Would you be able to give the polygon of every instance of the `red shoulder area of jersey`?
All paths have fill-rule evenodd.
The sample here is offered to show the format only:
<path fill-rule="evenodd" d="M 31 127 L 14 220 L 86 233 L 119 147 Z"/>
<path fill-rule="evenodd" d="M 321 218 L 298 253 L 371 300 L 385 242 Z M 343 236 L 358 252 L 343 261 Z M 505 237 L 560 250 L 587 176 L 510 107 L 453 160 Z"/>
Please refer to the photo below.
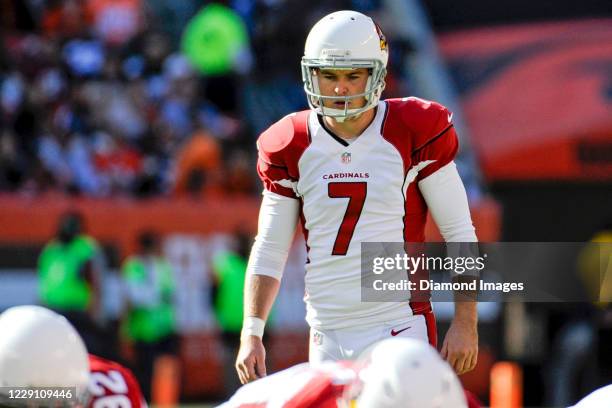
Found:
<path fill-rule="evenodd" d="M 257 144 L 260 159 L 271 165 L 283 167 L 289 167 L 294 161 L 296 165 L 299 158 L 303 152 L 310 143 L 310 139 L 307 122 L 311 110 L 307 110 L 288 115 L 275 123 L 262 133 L 258 139 Z"/>
<path fill-rule="evenodd" d="M 414 97 L 408 97 L 406 98 L 390 99 L 386 100 L 388 107 L 388 112 L 383 131 L 390 127 L 394 127 L 401 126 L 405 131 L 409 131 L 411 138 L 412 151 L 417 150 L 425 145 L 450 127 L 452 126 L 452 113 L 445 107 L 439 103 Z"/>
<path fill-rule="evenodd" d="M 129 370 L 118 363 L 113 361 L 102 358 L 95 355 L 89 354 L 90 371 L 108 371 L 113 369 L 118 371 Z"/>
<path fill-rule="evenodd" d="M 452 114 L 445 107 L 438 103 L 414 97 L 386 100 L 387 110 L 381 131 L 383 138 L 393 145 L 402 157 L 405 172 L 424 158 L 437 160 L 443 165 L 449 162 L 441 156 L 454 156 L 453 150 L 456 143 L 456 136 L 453 131 Z M 446 134 L 445 140 L 438 140 Z M 446 151 L 451 152 L 447 155 L 442 154 Z"/>
<path fill-rule="evenodd" d="M 89 407 L 95 406 L 94 402 L 112 396 L 118 396 L 115 398 L 123 398 L 124 404 L 133 408 L 142 408 L 147 406 L 138 383 L 132 371 L 118 363 L 90 354 L 89 353 L 90 375 L 89 392 L 91 396 Z"/>

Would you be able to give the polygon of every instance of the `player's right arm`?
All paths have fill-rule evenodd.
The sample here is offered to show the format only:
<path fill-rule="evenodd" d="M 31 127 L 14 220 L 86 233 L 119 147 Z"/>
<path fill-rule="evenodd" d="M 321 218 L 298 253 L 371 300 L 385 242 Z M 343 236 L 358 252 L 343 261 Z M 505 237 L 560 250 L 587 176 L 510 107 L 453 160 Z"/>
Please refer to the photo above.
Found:
<path fill-rule="evenodd" d="M 291 244 L 294 236 L 299 212 L 299 203 L 296 199 L 287 197 L 265 190 L 259 214 L 258 233 L 252 248 L 247 269 L 244 297 L 244 320 L 240 348 L 236 362 L 236 368 L 240 381 L 244 384 L 266 375 L 265 358 L 265 350 L 262 340 L 264 326 L 279 289 L 282 275 Z"/>
<path fill-rule="evenodd" d="M 265 350 L 261 339 L 263 335 L 264 325 L 277 294 L 291 244 L 294 238 L 300 208 L 296 188 L 299 177 L 298 162 L 301 154 L 309 143 L 306 126 L 307 113 L 287 115 L 261 134 L 257 142 L 258 153 L 257 172 L 264 186 L 264 192 L 259 214 L 258 231 L 248 263 L 245 285 L 244 302 L 244 319 L 241 337 L 241 344 L 236 363 L 237 372 L 242 383 L 246 383 L 266 375 L 265 362 Z"/>
<path fill-rule="evenodd" d="M 240 346 L 236 362 L 236 369 L 241 383 L 245 384 L 262 377 L 266 376 L 265 351 L 261 335 L 254 333 L 262 332 L 270 310 L 278 291 L 280 284 L 278 280 L 267 276 L 259 275 L 254 275 L 247 277 L 245 288 L 245 308 L 251 312 L 245 312 L 246 317 L 243 326 L 243 330 L 241 335 Z"/>

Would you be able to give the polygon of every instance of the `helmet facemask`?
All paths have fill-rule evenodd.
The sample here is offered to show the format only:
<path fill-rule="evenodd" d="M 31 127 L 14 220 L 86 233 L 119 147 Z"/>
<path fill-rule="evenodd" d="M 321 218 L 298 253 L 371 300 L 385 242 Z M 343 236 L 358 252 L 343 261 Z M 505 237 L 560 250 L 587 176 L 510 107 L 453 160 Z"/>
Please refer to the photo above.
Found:
<path fill-rule="evenodd" d="M 309 107 L 321 115 L 333 117 L 339 122 L 343 122 L 346 118 L 357 116 L 366 111 L 376 106 L 385 87 L 386 68 L 382 62 L 376 59 L 310 59 L 303 57 L 301 63 L 302 77 Z M 362 68 L 367 68 L 369 75 L 364 92 L 354 95 L 341 96 L 335 95 L 326 96 L 321 94 L 318 81 L 319 81 L 318 73 L 321 69 L 344 70 L 352 70 Z M 324 100 L 344 101 L 344 109 L 337 109 L 324 106 Z M 351 100 L 357 99 L 362 97 L 366 99 L 366 104 L 359 108 L 349 109 L 349 104 Z"/>

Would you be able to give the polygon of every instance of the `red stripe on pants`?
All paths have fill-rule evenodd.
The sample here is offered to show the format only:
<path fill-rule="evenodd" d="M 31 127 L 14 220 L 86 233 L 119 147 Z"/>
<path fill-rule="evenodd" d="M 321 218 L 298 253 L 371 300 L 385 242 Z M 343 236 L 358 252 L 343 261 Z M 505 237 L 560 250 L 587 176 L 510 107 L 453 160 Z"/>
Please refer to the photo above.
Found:
<path fill-rule="evenodd" d="M 425 319 L 427 330 L 428 339 L 430 344 L 435 348 L 437 348 L 437 335 L 436 320 L 433 311 L 428 311 L 430 312 L 422 313 Z"/>

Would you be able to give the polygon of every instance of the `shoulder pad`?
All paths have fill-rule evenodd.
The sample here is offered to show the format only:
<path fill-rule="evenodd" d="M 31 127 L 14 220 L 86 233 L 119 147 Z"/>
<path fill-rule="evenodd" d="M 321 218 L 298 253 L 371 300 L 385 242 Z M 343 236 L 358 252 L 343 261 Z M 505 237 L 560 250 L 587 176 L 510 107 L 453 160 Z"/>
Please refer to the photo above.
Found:
<path fill-rule="evenodd" d="M 413 149 L 418 149 L 426 144 L 435 137 L 449 128 L 452 124 L 452 113 L 444 106 L 436 102 L 414 97 L 400 98 L 387 100 L 389 108 L 389 117 L 393 116 L 402 123 L 411 135 L 413 139 Z"/>
<path fill-rule="evenodd" d="M 307 122 L 308 115 L 311 111 L 302 111 L 297 113 L 293 113 L 284 117 L 275 123 L 260 135 L 257 141 L 257 146 L 260 158 L 267 163 L 278 166 L 286 166 L 286 155 L 295 152 L 302 152 L 309 143 L 310 138 L 308 133 Z"/>

